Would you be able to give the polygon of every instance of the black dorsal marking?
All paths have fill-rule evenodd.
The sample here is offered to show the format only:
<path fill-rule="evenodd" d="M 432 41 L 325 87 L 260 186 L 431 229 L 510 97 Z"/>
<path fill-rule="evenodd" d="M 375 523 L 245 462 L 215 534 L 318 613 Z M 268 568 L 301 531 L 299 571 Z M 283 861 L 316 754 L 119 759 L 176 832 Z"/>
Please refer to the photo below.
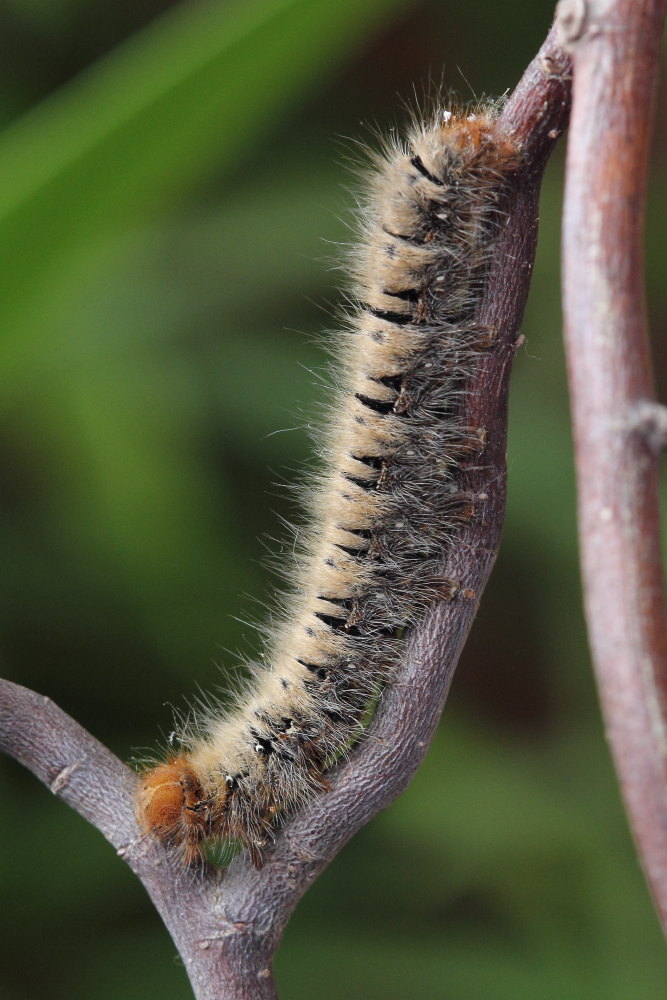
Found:
<path fill-rule="evenodd" d="M 378 480 L 355 476 L 343 471 L 341 474 L 343 478 L 365 490 L 370 490 L 375 488 Z"/>
<path fill-rule="evenodd" d="M 431 173 L 426 167 L 421 159 L 417 154 L 411 158 L 410 162 L 418 171 L 418 172 L 432 183 L 440 187 L 444 186 L 444 182 Z"/>
<path fill-rule="evenodd" d="M 351 612 L 353 600 L 351 597 L 344 598 L 334 597 L 329 597 L 321 594 L 317 596 L 319 600 L 325 601 L 343 609 L 348 612 Z"/>
<path fill-rule="evenodd" d="M 395 239 L 419 246 L 423 243 L 423 240 L 414 235 L 409 235 L 395 232 L 387 228 L 387 225 L 382 225 L 382 231 L 389 236 Z"/>
<path fill-rule="evenodd" d="M 387 289 L 383 289 L 383 294 L 405 301 L 413 303 L 417 302 L 420 298 L 421 292 L 419 289 L 413 288 L 409 288 L 396 291 L 391 291 Z"/>
<path fill-rule="evenodd" d="M 376 318 L 396 325 L 409 325 L 412 321 L 412 316 L 408 313 L 402 313 L 377 309 L 369 306 L 366 306 L 368 312 Z"/>
<path fill-rule="evenodd" d="M 336 547 L 340 550 L 353 557 L 361 557 L 367 552 L 367 548 L 354 548 L 337 543 L 335 543 Z"/>
<path fill-rule="evenodd" d="M 395 375 L 389 375 L 376 377 L 373 380 L 392 390 L 398 394 L 401 390 L 405 376 L 404 374 L 397 374 Z"/>
<path fill-rule="evenodd" d="M 355 398 L 361 402 L 365 406 L 375 412 L 385 415 L 389 413 L 393 410 L 394 404 L 393 400 L 388 401 L 375 399 L 360 393 L 355 393 Z"/>
<path fill-rule="evenodd" d="M 343 526 L 339 526 L 348 533 L 364 539 L 366 540 L 370 540 L 372 536 L 372 532 L 368 529 L 359 528 L 355 528 L 342 525 Z"/>
<path fill-rule="evenodd" d="M 369 455 L 363 456 L 354 455 L 350 456 L 355 460 L 376 470 L 381 472 L 383 461 L 382 457 Z"/>
<path fill-rule="evenodd" d="M 254 742 L 254 746 L 253 748 L 256 753 L 269 756 L 275 749 L 271 740 L 261 736 L 256 730 L 251 729 L 250 734 Z"/>
<path fill-rule="evenodd" d="M 309 663 L 298 658 L 297 661 L 299 663 L 312 673 L 316 675 L 321 681 L 327 678 L 327 669 L 321 665 Z"/>
<path fill-rule="evenodd" d="M 314 612 L 314 615 L 327 626 L 334 630 L 339 630 L 345 627 L 347 620 L 346 618 L 334 615 L 330 615 L 322 612 Z"/>

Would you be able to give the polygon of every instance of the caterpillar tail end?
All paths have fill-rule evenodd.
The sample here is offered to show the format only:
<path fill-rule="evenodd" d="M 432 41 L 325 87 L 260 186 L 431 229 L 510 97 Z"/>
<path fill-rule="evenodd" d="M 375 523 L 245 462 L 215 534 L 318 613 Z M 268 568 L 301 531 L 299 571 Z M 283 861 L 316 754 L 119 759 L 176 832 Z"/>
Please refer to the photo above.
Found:
<path fill-rule="evenodd" d="M 204 842 L 212 834 L 213 814 L 210 801 L 206 796 L 199 780 L 184 755 L 170 759 L 146 772 L 142 777 L 137 791 L 136 810 L 137 821 L 143 831 L 177 850 L 184 865 L 192 867 L 201 864 L 205 859 Z"/>

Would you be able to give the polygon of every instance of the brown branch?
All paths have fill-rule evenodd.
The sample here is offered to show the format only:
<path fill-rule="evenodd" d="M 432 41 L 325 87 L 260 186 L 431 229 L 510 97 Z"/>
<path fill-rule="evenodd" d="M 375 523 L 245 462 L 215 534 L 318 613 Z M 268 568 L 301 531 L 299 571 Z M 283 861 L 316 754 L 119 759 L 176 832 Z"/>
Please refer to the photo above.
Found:
<path fill-rule="evenodd" d="M 589 635 L 609 738 L 639 852 L 663 923 L 667 930 L 667 643 L 661 553 L 657 450 L 665 441 L 666 412 L 655 403 L 648 346 L 643 272 L 643 239 L 646 179 L 665 0 L 564 0 L 559 9 L 559 21 L 574 60 L 573 116 L 568 149 L 564 230 L 564 279 L 566 342 L 574 422 L 582 567 Z"/>
<path fill-rule="evenodd" d="M 275 996 L 271 972 L 272 958 L 292 909 L 315 878 L 356 831 L 406 787 L 425 754 L 438 723 L 451 678 L 498 550 L 504 512 L 507 387 L 534 256 L 537 226 L 537 201 L 542 169 L 567 119 L 569 92 L 569 60 L 558 47 L 553 29 L 499 118 L 497 128 L 512 134 L 524 152 L 524 162 L 503 205 L 505 215 L 498 257 L 477 319 L 497 332 L 494 344 L 464 392 L 467 421 L 488 431 L 482 462 L 470 463 L 462 488 L 479 496 L 479 517 L 463 528 L 455 551 L 443 571 L 461 582 L 459 598 L 437 606 L 411 636 L 397 681 L 386 689 L 368 733 L 347 762 L 331 774 L 331 790 L 315 798 L 279 831 L 260 872 L 253 868 L 246 854 L 239 855 L 225 872 L 177 873 L 160 844 L 140 835 L 133 818 L 135 778 L 130 771 L 51 702 L 8 682 L 0 684 L 0 748 L 16 757 L 103 832 L 142 880 L 170 931 L 187 967 L 196 996 L 202 1000 L 267 1000 Z"/>

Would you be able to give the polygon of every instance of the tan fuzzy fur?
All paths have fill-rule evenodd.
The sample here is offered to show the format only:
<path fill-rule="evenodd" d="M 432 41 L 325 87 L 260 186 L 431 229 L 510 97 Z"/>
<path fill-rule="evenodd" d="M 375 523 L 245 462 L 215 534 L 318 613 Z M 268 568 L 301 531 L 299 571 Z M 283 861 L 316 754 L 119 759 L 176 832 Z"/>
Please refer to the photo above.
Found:
<path fill-rule="evenodd" d="M 442 578 L 440 567 L 460 521 L 473 515 L 474 503 L 457 489 L 458 462 L 483 445 L 484 435 L 464 425 L 459 414 L 463 379 L 491 338 L 475 324 L 476 306 L 492 262 L 500 193 L 518 158 L 510 142 L 494 136 L 494 111 L 481 109 L 472 114 L 438 113 L 430 124 L 413 128 L 405 143 L 395 142 L 378 155 L 361 214 L 362 241 L 354 258 L 356 309 L 341 340 L 339 388 L 331 410 L 331 424 L 322 451 L 327 465 L 311 498 L 312 525 L 297 556 L 296 585 L 265 659 L 244 699 L 232 710 L 200 720 L 194 736 L 183 736 L 187 749 L 142 776 L 137 812 L 144 829 L 179 847 L 187 864 L 197 859 L 202 842 L 211 835 L 243 843 L 258 864 L 276 816 L 291 812 L 316 789 L 326 787 L 326 772 L 362 732 L 362 721 L 382 685 L 390 682 L 399 659 L 404 629 L 418 622 L 432 603 L 456 594 L 456 582 Z"/>

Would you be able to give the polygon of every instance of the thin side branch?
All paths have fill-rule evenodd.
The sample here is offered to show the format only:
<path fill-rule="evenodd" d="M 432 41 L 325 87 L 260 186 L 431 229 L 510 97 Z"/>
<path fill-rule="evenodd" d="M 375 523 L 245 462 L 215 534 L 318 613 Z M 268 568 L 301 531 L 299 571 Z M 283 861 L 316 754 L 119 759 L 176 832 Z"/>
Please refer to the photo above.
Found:
<path fill-rule="evenodd" d="M 643 247 L 646 178 L 665 0 L 563 0 L 558 10 L 562 33 L 574 57 L 573 115 L 568 149 L 564 230 L 564 286 L 568 363 L 574 422 L 582 567 L 589 634 L 607 729 L 637 845 L 663 924 L 667 930 L 667 648 L 658 491 L 658 454 L 667 436 L 666 411 L 655 403 L 646 326 Z"/>
<path fill-rule="evenodd" d="M 537 201 L 542 171 L 552 147 L 565 126 L 569 107 L 569 60 L 559 48 L 553 29 L 502 113 L 497 127 L 512 134 L 524 152 L 524 163 L 503 206 L 505 217 L 498 259 L 477 319 L 497 332 L 494 344 L 465 390 L 466 412 L 474 425 L 486 429 L 488 441 L 482 463 L 472 463 L 460 488 L 479 496 L 479 516 L 463 529 L 455 552 L 442 572 L 461 583 L 459 598 L 436 607 L 410 637 L 398 679 L 385 692 L 366 737 L 331 777 L 331 790 L 314 799 L 280 829 L 260 871 L 255 870 L 245 854 L 238 855 L 226 872 L 211 870 L 199 875 L 176 872 L 162 846 L 141 835 L 133 819 L 135 775 L 53 704 L 9 682 L 0 683 L 0 748 L 17 758 L 103 832 L 141 879 L 170 931 L 184 961 L 198 1000 L 271 1000 L 275 995 L 270 964 L 290 913 L 307 888 L 353 834 L 406 787 L 425 754 L 437 726 L 457 661 L 498 550 L 504 512 L 507 387 L 534 257 L 537 227 Z"/>

